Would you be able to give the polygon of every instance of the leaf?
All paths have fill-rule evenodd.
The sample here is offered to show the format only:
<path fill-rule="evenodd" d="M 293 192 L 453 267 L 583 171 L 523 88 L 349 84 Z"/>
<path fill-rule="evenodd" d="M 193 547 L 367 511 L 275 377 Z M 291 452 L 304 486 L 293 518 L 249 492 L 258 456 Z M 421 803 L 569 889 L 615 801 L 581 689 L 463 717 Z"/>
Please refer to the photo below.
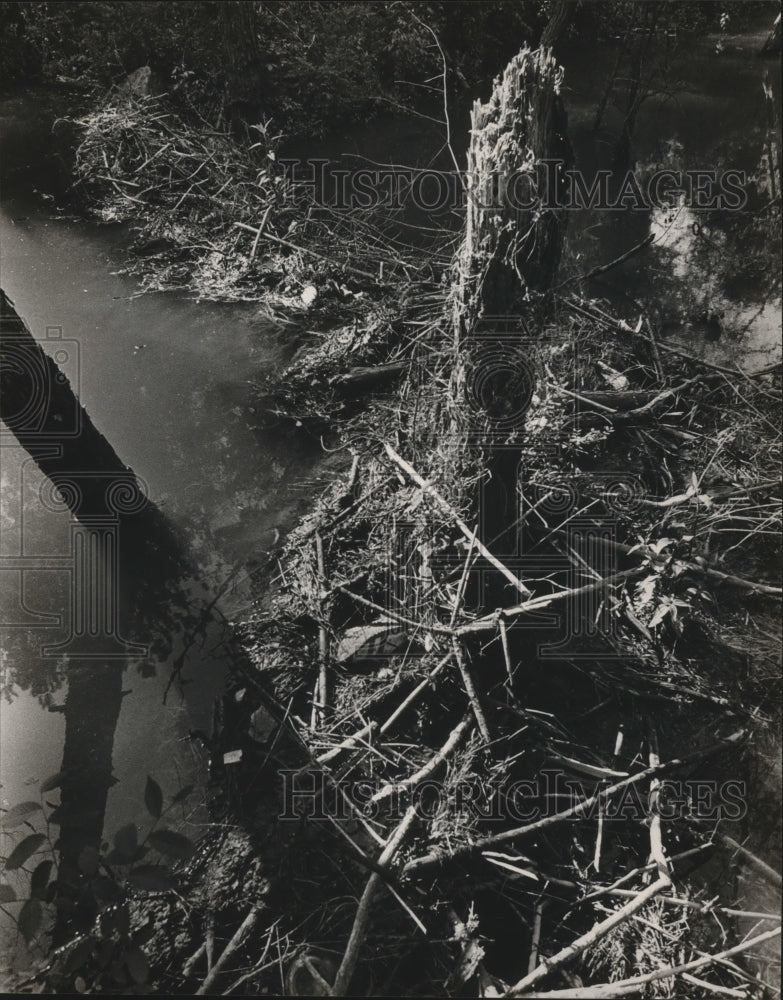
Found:
<path fill-rule="evenodd" d="M 194 790 L 195 786 L 193 784 L 189 784 L 180 789 L 174 796 L 172 800 L 172 804 L 177 804 L 190 796 Z"/>
<path fill-rule="evenodd" d="M 672 605 L 668 603 L 661 603 L 654 613 L 647 626 L 651 629 L 655 627 L 661 623 L 668 613 L 669 615 L 673 609 Z"/>
<path fill-rule="evenodd" d="M 15 892 L 11 886 L 5 883 L 0 883 L 0 903 L 8 903 L 16 901 L 16 896 Z"/>
<path fill-rule="evenodd" d="M 22 824 L 27 816 L 34 812 L 41 810 L 40 803 L 33 801 L 27 801 L 18 804 L 4 813 L 0 820 L 0 828 L 6 830 L 11 829 Z"/>
<path fill-rule="evenodd" d="M 101 901 L 111 901 L 117 898 L 119 894 L 119 887 L 113 878 L 105 875 L 97 875 L 92 881 L 91 886 L 94 893 Z"/>
<path fill-rule="evenodd" d="M 163 803 L 163 794 L 159 785 L 152 777 L 148 775 L 145 789 L 144 798 L 146 807 L 149 812 L 155 819 L 159 819 L 162 813 Z"/>
<path fill-rule="evenodd" d="M 31 856 L 35 854 L 46 841 L 45 835 L 41 834 L 32 834 L 22 840 L 13 850 L 5 862 L 5 870 L 13 870 L 22 866 Z"/>
<path fill-rule="evenodd" d="M 114 836 L 114 847 L 119 856 L 132 860 L 136 852 L 138 844 L 138 832 L 135 823 L 128 823 L 117 831 Z"/>
<path fill-rule="evenodd" d="M 149 972 L 149 965 L 146 957 L 143 951 L 138 946 L 133 946 L 127 952 L 125 956 L 125 962 L 131 977 L 136 984 L 140 985 L 146 982 Z"/>
<path fill-rule="evenodd" d="M 176 884 L 167 866 L 163 865 L 146 865 L 133 870 L 128 875 L 127 882 L 136 888 L 148 891 L 164 891 L 176 888 Z"/>
<path fill-rule="evenodd" d="M 28 899 L 24 904 L 20 912 L 17 926 L 25 941 L 28 944 L 34 939 L 40 927 L 42 921 L 43 913 L 42 907 L 40 901 L 36 899 Z"/>
<path fill-rule="evenodd" d="M 134 849 L 133 853 L 124 853 L 120 852 L 115 849 L 109 852 L 106 858 L 107 863 L 115 865 L 119 864 L 122 865 L 133 864 L 139 861 L 148 853 L 149 849 L 146 845 L 139 845 Z"/>
<path fill-rule="evenodd" d="M 171 830 L 162 830 L 152 832 L 147 839 L 153 848 L 166 856 L 182 860 L 186 860 L 192 857 L 195 851 L 195 846 L 191 840 L 184 835 Z"/>
<path fill-rule="evenodd" d="M 61 771 L 52 775 L 43 782 L 40 787 L 40 791 L 42 794 L 60 787 L 65 773 Z"/>
<path fill-rule="evenodd" d="M 30 885 L 30 896 L 44 901 L 46 895 L 46 891 L 53 866 L 53 861 L 49 859 L 41 862 L 39 864 L 32 873 Z"/>

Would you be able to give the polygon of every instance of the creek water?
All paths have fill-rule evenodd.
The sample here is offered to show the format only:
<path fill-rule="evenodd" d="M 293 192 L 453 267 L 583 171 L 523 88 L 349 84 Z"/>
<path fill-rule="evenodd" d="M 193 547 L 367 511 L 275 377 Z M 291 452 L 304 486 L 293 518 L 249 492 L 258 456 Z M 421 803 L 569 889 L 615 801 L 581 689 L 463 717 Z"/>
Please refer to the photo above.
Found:
<path fill-rule="evenodd" d="M 167 800 L 186 783 L 203 784 L 207 752 L 189 737 L 191 729 L 210 733 L 213 707 L 232 655 L 223 635 L 223 619 L 236 617 L 249 596 L 249 579 L 318 486 L 318 444 L 262 431 L 253 404 L 250 379 L 286 364 L 294 350 L 290 333 L 261 320 L 252 305 L 199 303 L 177 294 L 139 295 L 135 280 L 122 274 L 126 231 L 58 217 L 46 196 L 62 182 L 46 144 L 53 114 L 47 95 L 9 100 L 1 120 L 5 173 L 0 224 L 3 287 L 28 325 L 68 376 L 90 418 L 141 480 L 149 497 L 175 528 L 200 579 L 177 581 L 187 603 L 198 586 L 201 608 L 215 600 L 217 609 L 194 634 L 176 683 L 167 693 L 174 659 L 181 656 L 190 636 L 179 637 L 169 655 L 142 674 L 129 668 L 122 683 L 126 693 L 114 737 L 112 760 L 117 783 L 109 792 L 105 823 L 107 837 L 128 821 L 148 826 L 143 792 L 148 774 L 159 781 Z M 67 721 L 63 711 L 68 689 L 63 662 L 39 654 L 41 646 L 59 642 L 68 632 L 72 516 L 42 503 L 42 476 L 26 453 L 4 432 L 2 446 L 2 546 L 0 553 L 4 639 L 0 798 L 5 808 L 38 798 L 39 783 L 61 770 Z M 192 836 L 204 831 L 203 795 L 195 794 L 177 815 L 177 827 Z M 152 559 L 149 578 L 166 571 Z M 98 700 L 87 709 L 99 716 L 103 707 Z M 167 608 L 156 609 L 165 630 Z M 57 802 L 56 789 L 43 798 Z"/>
<path fill-rule="evenodd" d="M 6 162 L 0 221 L 3 287 L 46 350 L 58 357 L 97 427 L 147 486 L 150 497 L 187 539 L 208 593 L 228 619 L 238 614 L 248 594 L 248 575 L 318 488 L 318 448 L 297 438 L 260 431 L 248 380 L 281 367 L 292 355 L 291 333 L 260 319 L 254 305 L 199 303 L 178 294 L 138 295 L 135 280 L 122 274 L 126 232 L 59 216 L 45 196 L 59 182 L 47 142 L 53 111 L 46 94 L 7 101 L 0 122 Z M 622 305 L 633 299 L 654 311 L 666 336 L 695 355 L 723 364 L 762 367 L 780 357 L 780 253 L 753 220 L 726 213 L 699 220 L 685 205 L 666 210 L 575 213 L 570 222 L 568 253 L 577 272 L 614 259 L 653 232 L 656 243 L 605 276 L 595 290 Z M 41 476 L 22 450 L 4 439 L 2 454 L 3 535 L 0 566 L 4 595 L 1 622 L 14 624 L 4 665 L 7 697 L 0 707 L 2 745 L 0 798 L 5 808 L 38 796 L 38 783 L 60 768 L 66 726 L 61 708 L 67 691 L 62 665 L 15 649 L 19 631 L 48 643 L 62 635 L 63 623 L 30 629 L 40 615 L 60 615 L 67 602 L 70 515 L 40 505 Z M 769 195 L 769 140 L 781 141 L 770 125 L 766 85 L 779 108 L 780 82 L 773 65 L 754 56 L 766 32 L 761 24 L 757 32 L 701 38 L 671 54 L 668 91 L 650 95 L 639 112 L 632 148 L 637 170 L 712 168 L 744 169 L 756 194 Z M 129 672 L 112 754 L 117 785 L 109 792 L 105 834 L 130 821 L 145 825 L 143 794 L 147 773 L 157 778 L 167 796 L 204 774 L 205 754 L 187 736 L 191 729 L 209 730 L 213 699 L 219 694 L 230 654 L 212 627 L 187 652 L 183 674 L 188 683 L 166 692 L 173 654 L 148 677 Z M 613 53 L 569 44 L 561 54 L 567 69 L 564 92 L 577 161 L 588 174 L 610 162 L 620 113 L 611 103 L 598 131 L 592 126 L 606 75 Z M 442 163 L 435 126 L 381 118 L 307 147 L 307 155 L 330 158 L 349 151 L 377 162 Z M 183 812 L 177 827 L 197 834 L 206 818 L 196 804 Z M 764 853 L 774 865 L 780 862 L 774 829 Z M 467 134 L 466 115 L 455 110 L 454 134 Z M 721 314 L 720 336 L 714 337 L 706 316 Z"/>

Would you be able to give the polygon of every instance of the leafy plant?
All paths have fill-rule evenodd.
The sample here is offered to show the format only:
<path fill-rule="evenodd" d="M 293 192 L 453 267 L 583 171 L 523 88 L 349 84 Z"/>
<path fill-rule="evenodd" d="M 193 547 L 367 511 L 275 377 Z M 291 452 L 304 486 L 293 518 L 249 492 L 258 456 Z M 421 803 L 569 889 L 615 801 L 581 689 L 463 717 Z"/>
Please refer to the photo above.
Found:
<path fill-rule="evenodd" d="M 63 774 L 52 776 L 40 784 L 41 801 L 24 801 L 5 811 L 0 818 L 0 831 L 13 842 L 2 862 L 4 875 L 26 876 L 27 894 L 21 898 L 9 880 L 0 881 L 0 909 L 16 923 L 17 929 L 28 948 L 46 954 L 46 940 L 67 937 L 67 943 L 55 949 L 27 982 L 43 983 L 48 990 L 105 993 L 142 992 L 149 979 L 150 965 L 143 949 L 155 930 L 152 916 L 142 927 L 135 926 L 131 913 L 146 910 L 138 894 L 174 891 L 178 883 L 171 865 L 190 859 L 196 847 L 186 835 L 160 825 L 171 809 L 192 794 L 193 785 L 182 787 L 166 806 L 161 785 L 151 776 L 147 776 L 143 803 L 153 821 L 142 840 L 136 823 L 129 823 L 116 830 L 111 845 L 85 845 L 78 854 L 78 885 L 75 899 L 58 882 L 58 844 L 51 841 L 50 828 L 61 824 L 64 808 L 44 800 L 42 796 L 60 786 Z M 45 850 L 52 855 L 32 865 L 31 861 Z M 86 925 L 78 926 L 81 915 L 90 914 Z M 46 833 L 34 828 L 43 819 Z M 18 913 L 6 908 L 13 905 Z"/>

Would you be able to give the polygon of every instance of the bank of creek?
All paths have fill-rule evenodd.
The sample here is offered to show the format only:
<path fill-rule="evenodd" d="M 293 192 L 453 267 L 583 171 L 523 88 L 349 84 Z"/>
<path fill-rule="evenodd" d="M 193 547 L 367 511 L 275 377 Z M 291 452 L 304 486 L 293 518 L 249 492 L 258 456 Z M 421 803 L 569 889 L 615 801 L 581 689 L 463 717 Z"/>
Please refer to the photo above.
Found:
<path fill-rule="evenodd" d="M 205 926 L 218 955 L 241 924 L 252 901 L 236 898 L 244 891 L 238 879 L 252 871 L 247 885 L 254 891 L 268 876 L 253 860 L 248 841 L 275 864 L 286 848 L 257 845 L 254 838 L 278 837 L 292 843 L 283 870 L 302 883 L 292 891 L 295 917 L 278 936 L 279 968 L 264 962 L 274 922 L 285 921 L 286 893 L 272 888 L 248 931 L 247 959 L 219 982 L 226 988 L 257 962 L 256 989 L 325 993 L 324 981 L 350 977 L 340 946 L 348 937 L 356 904 L 348 889 L 335 889 L 337 930 L 327 925 L 325 886 L 338 865 L 323 857 L 333 848 L 305 838 L 300 871 L 296 844 L 300 823 L 275 828 L 257 815 L 261 805 L 271 808 L 280 795 L 261 780 L 251 795 L 242 784 L 282 748 L 281 766 L 302 767 L 308 753 L 338 757 L 337 745 L 358 730 L 362 738 L 352 746 L 363 746 L 379 728 L 372 713 L 378 705 L 388 715 L 401 679 L 419 681 L 399 647 L 386 652 L 382 667 L 356 655 L 360 645 L 414 614 L 423 631 L 405 639 L 434 676 L 426 628 L 438 639 L 439 620 L 431 606 L 408 595 L 384 620 L 377 551 L 338 529 L 333 542 L 328 534 L 362 497 L 385 494 L 388 478 L 412 488 L 404 460 L 414 435 L 398 426 L 399 409 L 422 406 L 421 421 L 430 413 L 424 376 L 401 405 L 387 382 L 377 391 L 374 406 L 388 409 L 388 426 L 374 411 L 367 445 L 358 406 L 335 400 L 332 384 L 321 396 L 303 348 L 326 342 L 339 323 L 340 294 L 351 303 L 373 297 L 348 267 L 327 309 L 317 272 L 297 285 L 295 271 L 283 295 L 253 301 L 200 301 L 194 290 L 141 291 L 139 273 L 128 267 L 131 233 L 127 224 L 103 225 L 77 216 L 66 191 L 71 180 L 51 138 L 53 119 L 72 114 L 76 96 L 43 90 L 10 97 L 3 104 L 2 287 L 33 334 L 68 378 L 97 430 L 143 483 L 143 489 L 172 533 L 145 555 L 145 570 L 154 583 L 133 591 L 143 607 L 123 610 L 150 626 L 147 654 L 131 657 L 115 729 L 104 736 L 116 782 L 108 792 L 102 835 L 117 850 L 116 832 L 133 824 L 146 831 L 161 806 L 155 799 L 161 789 L 165 809 L 181 789 L 194 786 L 165 814 L 166 825 L 221 859 L 228 874 L 213 892 L 233 895 L 231 902 L 194 889 L 198 915 L 182 923 L 158 885 L 146 910 L 142 884 L 134 894 L 133 920 L 140 924 L 153 912 L 170 941 L 152 940 L 149 959 L 165 990 L 203 984 L 207 966 L 197 964 Z M 744 172 L 751 193 L 751 212 L 736 216 L 712 212 L 708 221 L 685 205 L 647 210 L 571 212 L 556 290 L 565 297 L 581 289 L 582 314 L 558 306 L 557 321 L 582 345 L 587 323 L 607 337 L 591 381 L 571 384 L 599 410 L 615 406 L 599 400 L 634 389 L 612 351 L 642 312 L 654 324 L 660 354 L 649 355 L 649 341 L 634 340 L 648 370 L 673 383 L 677 365 L 691 366 L 676 381 L 714 379 L 721 371 L 755 396 L 753 407 L 779 392 L 781 302 L 779 249 L 773 237 L 776 221 L 755 224 L 771 210 L 779 221 L 780 82 L 773 65 L 756 56 L 769 26 L 760 18 L 757 31 L 698 37 L 687 51 L 674 49 L 670 78 L 678 83 L 641 104 L 631 139 L 633 166 L 642 178 L 656 170 L 731 169 Z M 519 704 L 509 697 L 504 710 L 516 713 L 519 730 L 539 726 L 554 760 L 571 759 L 572 732 L 604 754 L 580 771 L 600 789 L 622 775 L 686 753 L 692 720 L 695 759 L 686 772 L 706 781 L 731 782 L 742 807 L 715 826 L 717 850 L 682 876 L 692 878 L 699 902 L 710 899 L 740 913 L 730 926 L 740 935 L 770 930 L 759 914 L 779 911 L 779 883 L 769 869 L 780 871 L 780 742 L 772 692 L 779 680 L 771 667 L 779 626 L 774 623 L 779 579 L 776 494 L 763 474 L 770 544 L 752 547 L 744 562 L 735 555 L 715 569 L 741 579 L 764 581 L 767 592 L 695 579 L 684 603 L 657 590 L 658 621 L 627 604 L 634 651 L 654 635 L 660 665 L 675 657 L 656 628 L 664 630 L 691 610 L 685 601 L 704 612 L 693 630 L 671 635 L 671 647 L 689 664 L 718 655 L 704 622 L 725 621 L 731 651 L 715 670 L 714 690 L 708 677 L 694 694 L 684 672 L 665 674 L 682 686 L 670 709 L 651 689 L 619 695 L 612 712 L 601 708 L 612 697 L 581 664 L 589 654 L 603 662 L 588 628 L 585 654 L 567 651 L 567 671 L 558 660 L 550 677 L 531 680 Z M 80 711 L 91 713 L 90 722 L 69 714 L 68 656 L 40 656 L 41 645 L 57 645 L 68 640 L 74 565 L 72 543 L 75 517 L 65 504 L 56 500 L 36 464 L 3 427 L 1 579 L 3 584 L 4 700 L 0 707 L 2 721 L 2 804 L 5 810 L 39 798 L 40 783 L 61 771 L 67 730 L 100 728 L 101 701 L 82 700 Z M 420 925 L 436 918 L 427 909 L 423 888 L 393 879 L 395 899 L 376 901 L 378 907 L 398 907 L 387 929 L 378 925 L 370 971 L 358 967 L 352 990 L 380 990 L 386 983 L 424 996 L 440 975 L 450 995 L 500 995 L 524 973 L 515 955 L 515 933 L 535 955 L 541 930 L 544 895 L 509 892 L 501 906 L 489 902 L 491 877 L 477 879 L 475 920 L 472 897 L 452 890 L 449 873 L 432 875 L 442 896 L 436 958 L 426 960 Z M 664 508 L 663 496 L 683 497 L 687 516 L 663 515 L 654 539 L 624 535 L 640 508 L 620 508 L 620 534 L 611 536 L 627 549 L 610 563 L 595 564 L 613 572 L 634 572 L 631 545 L 649 545 L 646 581 L 665 579 L 661 552 L 694 569 L 693 540 L 724 495 L 736 488 L 736 470 L 721 449 L 740 451 L 725 428 L 715 431 L 716 453 L 707 463 L 699 448 L 714 428 L 700 415 L 692 425 L 678 424 L 667 438 L 661 464 L 667 469 L 640 470 L 639 481 L 654 483 L 652 503 Z M 292 143 L 283 153 L 300 157 L 327 157 L 333 169 L 366 163 L 448 164 L 432 123 L 377 119 L 325 140 Z M 575 163 L 589 176 L 618 157 L 613 139 L 620 124 L 611 106 L 594 129 L 604 78 L 593 73 L 602 55 L 565 40 L 557 58 L 566 67 L 562 91 Z M 410 746 L 446 749 L 449 739 L 465 740 L 465 757 L 459 761 L 472 780 L 481 752 L 468 726 L 475 726 L 483 738 L 486 719 L 477 710 L 474 692 L 464 722 L 456 684 L 439 690 L 432 680 L 445 717 L 437 718 L 431 704 L 411 731 L 376 753 L 378 772 L 343 771 L 399 790 Z M 43 961 L 42 937 L 28 951 L 16 927 L 29 878 L 24 868 L 6 873 L 17 900 L 3 905 L 3 962 L 22 978 Z M 438 574 L 437 552 L 447 550 L 446 530 L 440 523 L 421 547 L 426 487 L 389 504 L 388 517 L 412 525 L 416 559 L 428 552 L 421 573 L 432 581 Z M 356 840 L 351 883 L 359 896 L 368 876 L 382 872 L 385 862 L 356 864 L 356 854 L 377 857 L 380 845 L 405 820 L 370 824 L 352 815 L 347 835 Z M 473 583 L 460 580 L 461 562 L 449 579 L 456 621 L 460 599 L 473 608 L 466 622 L 527 598 L 490 580 L 488 597 L 472 592 Z M 762 944 L 725 991 L 741 982 L 745 997 L 773 982 L 779 965 L 774 940 Z M 524 661 L 546 630 L 513 636 L 510 622 L 493 652 L 503 681 L 510 659 Z M 504 767 L 512 760 L 512 728 L 495 704 L 507 697 L 499 682 L 483 705 Z M 452 846 L 457 853 L 480 836 L 472 827 L 467 842 L 449 827 L 440 843 L 432 829 L 407 862 L 428 871 L 428 859 Z M 605 848 L 604 865 L 617 875 L 648 859 L 632 837 Z M 502 866 L 516 887 L 537 877 L 515 848 L 497 845 L 489 868 Z M 428 283 L 413 282 L 409 297 L 432 298 L 435 313 L 444 309 L 439 289 L 451 276 L 448 261 L 437 259 Z M 563 385 L 569 363 L 553 332 L 539 360 L 546 381 Z M 329 725 L 317 677 L 326 642 L 339 664 Z M 752 748 L 736 758 L 722 749 L 705 771 L 698 771 L 698 752 L 739 732 Z M 632 962 L 613 938 L 618 954 L 592 953 L 597 979 L 610 968 L 617 979 L 631 974 Z M 540 467 L 531 459 L 534 506 L 553 524 L 559 509 L 540 484 Z M 408 368 L 404 353 L 381 356 L 355 347 L 359 369 L 383 363 Z M 461 164 L 467 147 L 468 110 L 452 116 L 455 150 Z M 584 871 L 595 844 L 574 836 L 569 866 Z M 743 686 L 758 702 L 735 706 L 729 673 L 748 670 Z M 528 420 L 554 421 L 543 390 L 536 389 Z M 558 705 L 584 696 L 567 735 L 558 722 Z M 364 607 L 346 610 L 363 568 L 373 583 L 363 592 Z M 588 272 L 655 238 L 625 262 L 579 283 Z M 607 457 L 583 455 L 579 475 L 598 476 Z M 402 946 L 420 958 L 422 978 L 391 953 Z M 537 581 L 559 571 L 550 552 L 530 573 Z M 464 484 L 476 473 L 467 460 L 450 504 L 465 501 Z M 443 489 L 452 482 L 436 462 L 432 470 L 418 470 Z M 330 634 L 327 641 L 322 618 L 306 609 L 331 602 Z M 720 950 L 694 916 L 694 933 L 706 951 Z M 502 449 L 489 450 L 497 483 L 506 475 Z M 438 224 L 459 235 L 464 219 L 460 213 L 439 219 Z M 58 782 L 40 796 L 46 813 L 58 805 Z M 372 462 L 385 445 L 393 450 L 384 477 Z M 302 627 L 299 661 L 279 664 L 297 643 L 296 628 Z M 670 854 L 696 852 L 695 841 L 666 845 Z M 559 985 L 581 996 L 582 981 L 564 975 Z M 552 871 L 559 839 L 540 848 Z M 599 420 L 580 428 L 594 442 L 604 429 Z M 780 446 L 772 428 L 767 458 L 773 466 Z M 481 530 L 456 553 L 469 561 Z M 483 793 L 499 776 L 485 761 Z M 198 907 L 209 897 L 217 932 Z M 763 636 L 743 637 L 742 614 Z M 368 525 L 384 519 L 383 508 L 367 508 Z M 683 442 L 693 449 L 691 476 L 685 474 L 689 459 L 678 451 Z M 603 623 L 604 605 L 588 602 L 588 612 Z M 292 716 L 300 736 L 279 736 Z M 25 814 L 33 829 L 43 829 L 37 811 Z M 474 674 L 485 652 L 470 648 Z M 226 833 L 236 827 L 243 835 L 226 847 Z M 450 946 L 456 956 L 454 969 L 443 967 Z M 544 763 L 527 744 L 518 754 Z M 394 220 L 394 236 L 406 233 L 405 220 Z M 561 897 L 571 876 L 559 868 Z M 623 489 L 633 466 L 615 475 Z M 710 392 L 726 391 L 726 383 L 708 382 Z M 753 709 L 766 723 L 753 732 Z M 661 937 L 681 930 L 661 923 Z M 688 500 L 708 496 L 695 512 Z M 309 881 L 315 924 L 306 904 Z M 759 415 L 769 427 L 772 404 Z M 471 311 L 469 294 L 456 308 Z M 636 452 L 628 445 L 624 461 L 631 462 Z M 263 682 L 247 679 L 257 667 Z M 477 96 L 487 100 L 489 81 Z M 149 972 L 130 978 L 143 984 Z"/>

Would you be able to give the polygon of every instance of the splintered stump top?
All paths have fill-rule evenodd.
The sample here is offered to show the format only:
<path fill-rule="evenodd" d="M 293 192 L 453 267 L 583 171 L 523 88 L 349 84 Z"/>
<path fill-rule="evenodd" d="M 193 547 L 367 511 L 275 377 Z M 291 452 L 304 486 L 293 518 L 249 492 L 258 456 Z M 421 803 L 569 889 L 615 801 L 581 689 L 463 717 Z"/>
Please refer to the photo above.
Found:
<path fill-rule="evenodd" d="M 474 102 L 467 168 L 468 203 L 464 244 L 459 255 L 460 292 L 458 307 L 467 328 L 481 315 L 506 315 L 520 311 L 530 291 L 542 293 L 551 286 L 560 260 L 566 221 L 563 209 L 557 207 L 557 194 L 565 169 L 571 165 L 572 155 L 567 135 L 567 118 L 559 95 L 564 73 L 547 49 L 530 50 L 526 47 L 510 61 L 487 103 Z"/>

